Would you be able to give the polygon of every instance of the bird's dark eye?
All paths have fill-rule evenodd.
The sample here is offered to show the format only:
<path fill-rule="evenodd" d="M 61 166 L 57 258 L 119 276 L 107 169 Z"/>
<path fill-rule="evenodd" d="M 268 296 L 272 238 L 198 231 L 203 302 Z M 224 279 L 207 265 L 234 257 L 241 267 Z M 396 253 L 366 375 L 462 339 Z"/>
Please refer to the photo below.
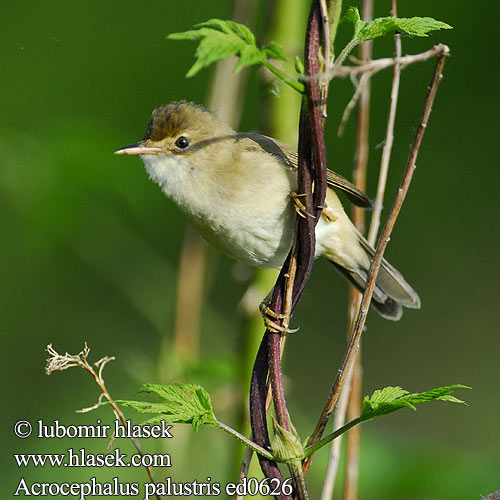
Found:
<path fill-rule="evenodd" d="M 188 138 L 184 136 L 180 136 L 175 142 L 175 145 L 180 149 L 186 149 L 190 144 L 190 142 Z"/>

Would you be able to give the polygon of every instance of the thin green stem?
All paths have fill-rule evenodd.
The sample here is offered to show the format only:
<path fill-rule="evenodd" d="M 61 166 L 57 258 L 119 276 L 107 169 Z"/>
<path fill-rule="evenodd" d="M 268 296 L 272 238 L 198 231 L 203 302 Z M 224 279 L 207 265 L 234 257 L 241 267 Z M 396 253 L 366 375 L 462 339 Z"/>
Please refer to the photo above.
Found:
<path fill-rule="evenodd" d="M 356 425 L 365 421 L 358 417 L 343 426 L 330 434 L 326 436 L 319 441 L 312 445 L 306 447 L 304 451 L 304 457 L 308 457 L 330 442 L 350 429 Z"/>
<path fill-rule="evenodd" d="M 290 473 L 295 483 L 295 487 L 296 491 L 308 492 L 307 484 L 305 480 L 305 475 L 302 469 L 302 459 L 298 459 L 300 460 L 295 460 L 287 463 Z"/>
<path fill-rule="evenodd" d="M 278 78 L 290 87 L 297 92 L 301 94 L 305 94 L 305 87 L 302 83 L 295 79 L 291 77 L 285 73 L 277 67 L 268 61 L 261 63 Z"/>
<path fill-rule="evenodd" d="M 354 38 L 346 45 L 339 55 L 335 60 L 331 71 L 334 72 L 341 66 L 350 53 L 359 43 L 359 41 L 355 38 Z"/>
<path fill-rule="evenodd" d="M 270 460 L 275 460 L 272 454 L 267 450 L 252 441 L 242 434 L 216 419 L 216 425 L 227 433 L 239 440 L 256 452 Z"/>

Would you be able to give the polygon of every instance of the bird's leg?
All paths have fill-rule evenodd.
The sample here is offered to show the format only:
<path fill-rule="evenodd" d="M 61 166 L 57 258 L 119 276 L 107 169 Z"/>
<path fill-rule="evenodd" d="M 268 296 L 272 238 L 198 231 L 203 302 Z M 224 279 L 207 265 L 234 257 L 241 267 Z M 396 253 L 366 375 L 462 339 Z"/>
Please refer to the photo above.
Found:
<path fill-rule="evenodd" d="M 299 328 L 294 329 L 290 329 L 277 324 L 275 320 L 282 320 L 288 317 L 284 314 L 279 314 L 274 311 L 270 308 L 270 299 L 271 291 L 262 302 L 259 306 L 259 310 L 263 318 L 264 323 L 267 329 L 272 332 L 277 333 L 286 334 L 298 332 Z"/>
<path fill-rule="evenodd" d="M 291 191 L 290 196 L 294 202 L 296 212 L 302 217 L 304 218 L 308 217 L 312 217 L 314 218 L 316 217 L 308 212 L 307 211 L 305 206 L 300 200 L 300 198 L 305 196 L 305 194 L 299 194 Z"/>
<path fill-rule="evenodd" d="M 337 218 L 336 210 L 334 209 L 329 208 L 328 206 L 324 206 L 323 208 L 322 206 L 322 212 L 323 214 L 326 218 L 328 220 L 331 222 L 335 222 L 336 221 L 338 217 Z"/>

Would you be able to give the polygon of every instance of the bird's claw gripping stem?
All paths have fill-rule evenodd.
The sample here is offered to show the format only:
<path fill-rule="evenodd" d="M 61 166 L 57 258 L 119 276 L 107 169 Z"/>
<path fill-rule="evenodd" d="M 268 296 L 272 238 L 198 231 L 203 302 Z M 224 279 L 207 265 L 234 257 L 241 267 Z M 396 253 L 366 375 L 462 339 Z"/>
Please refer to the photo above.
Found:
<path fill-rule="evenodd" d="M 294 203 L 296 212 L 302 217 L 304 218 L 309 217 L 315 218 L 315 216 L 307 211 L 305 206 L 300 200 L 300 198 L 305 196 L 305 194 L 299 194 L 295 192 L 291 192 L 290 195 Z"/>
<path fill-rule="evenodd" d="M 280 333 L 284 335 L 297 332 L 300 328 L 292 329 L 280 325 L 274 320 L 283 320 L 288 316 L 284 314 L 279 314 L 272 310 L 269 306 L 269 302 L 265 300 L 260 304 L 259 309 L 263 318 L 266 328 L 271 332 L 276 333 Z"/>

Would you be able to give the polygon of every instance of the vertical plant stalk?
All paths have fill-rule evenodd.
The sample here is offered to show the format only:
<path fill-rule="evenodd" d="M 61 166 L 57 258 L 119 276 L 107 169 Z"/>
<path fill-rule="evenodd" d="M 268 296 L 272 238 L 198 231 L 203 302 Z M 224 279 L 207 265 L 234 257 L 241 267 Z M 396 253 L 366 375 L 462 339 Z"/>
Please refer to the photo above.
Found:
<path fill-rule="evenodd" d="M 366 192 L 366 184 L 369 150 L 370 98 L 371 94 L 371 79 L 369 75 L 361 92 L 358 116 L 357 149 L 357 159 L 354 174 L 354 184 L 362 190 Z M 346 463 L 344 482 L 344 500 L 356 500 L 358 487 L 361 433 L 361 426 L 355 426 L 347 432 Z M 351 371 L 351 383 L 345 386 L 344 391 L 348 391 L 347 420 L 352 420 L 361 414 L 363 373 L 361 351 L 361 345 Z M 352 285 L 349 290 L 349 333 L 352 329 L 361 303 L 361 295 Z M 363 234 L 365 231 L 365 212 L 358 207 L 353 207 L 353 223 Z M 372 60 L 373 41 L 360 45 L 360 57 L 364 64 Z M 365 21 L 371 20 L 373 16 L 373 0 L 364 0 L 362 16 Z M 345 423 L 345 414 L 343 420 L 341 424 Z"/>
<path fill-rule="evenodd" d="M 234 58 L 224 59 L 217 63 L 210 90 L 208 100 L 210 109 L 217 112 L 218 116 L 237 130 L 240 120 L 244 101 L 243 94 L 249 70 L 245 69 L 234 74 L 234 68 L 238 58 Z M 249 384 L 250 380 L 248 375 L 251 370 L 254 354 L 258 346 L 255 342 L 253 327 L 256 321 L 255 317 L 250 313 L 245 314 L 247 308 L 242 307 L 245 318 L 245 325 L 240 334 L 242 338 L 242 348 L 239 354 L 239 369 L 238 400 L 242 403 L 236 406 L 243 409 L 237 417 L 239 426 L 241 430 L 247 429 L 249 425 L 248 411 L 245 407 L 245 403 L 248 399 Z M 257 12 L 257 0 L 234 0 L 233 20 L 250 27 L 254 25 Z M 243 478 L 248 470 L 253 452 L 250 448 L 245 447 L 243 462 L 239 468 L 235 466 L 234 472 Z M 250 285 L 258 289 L 265 286 L 270 279 L 260 274 L 257 279 Z M 239 443 L 235 442 L 233 452 L 235 465 L 241 457 L 242 447 Z M 260 326 L 262 321 L 259 314 Z"/>
<path fill-rule="evenodd" d="M 353 182 L 361 191 L 366 191 L 366 181 L 369 150 L 369 133 L 370 111 L 371 81 L 369 75 L 366 80 L 362 79 L 360 83 L 361 87 L 359 100 L 355 166 L 353 172 Z M 360 412 L 360 400 L 362 393 L 362 375 L 361 356 L 358 355 L 343 390 L 335 413 L 334 424 L 334 430 L 344 425 L 347 411 L 349 411 L 349 419 L 352 420 L 351 413 L 357 413 L 353 418 L 357 417 Z M 344 498 L 350 484 L 358 474 L 360 426 L 355 426 L 347 434 L 346 470 L 345 479 Z M 329 460 L 323 486 L 321 500 L 330 500 L 333 495 L 339 464 L 342 436 L 331 442 Z M 361 293 L 350 285 L 349 290 L 348 312 L 349 316 L 347 338 L 352 330 L 355 318 L 361 302 Z M 365 211 L 359 207 L 353 205 L 352 216 L 352 221 L 360 232 L 364 234 L 365 220 Z M 372 59 L 373 42 L 369 41 L 360 45 L 359 50 L 360 59 L 364 64 Z M 365 21 L 373 19 L 373 0 L 364 0 L 363 4 L 362 17 Z"/>
<path fill-rule="evenodd" d="M 177 358 L 195 361 L 199 358 L 199 347 L 200 323 L 206 266 L 207 248 L 202 238 L 188 224 L 181 251 L 177 287 L 177 299 L 175 311 L 175 325 L 173 337 L 173 348 Z M 242 102 L 241 95 L 246 79 L 247 72 L 243 71 L 233 75 L 235 59 L 225 59 L 217 63 L 213 76 L 206 107 L 216 111 L 221 118 L 235 128 L 240 119 Z M 256 0 L 235 0 L 233 17 L 236 22 L 248 23 L 250 19 L 254 17 Z"/>
<path fill-rule="evenodd" d="M 283 314 L 287 302 L 291 302 L 290 314 L 301 295 L 309 276 L 313 264 L 315 247 L 315 226 L 321 213 L 326 191 L 326 155 L 323 131 L 323 119 L 319 81 L 315 78 L 308 78 L 306 82 L 306 98 L 302 102 L 299 129 L 298 166 L 298 190 L 307 213 L 312 215 L 304 218 L 297 215 L 297 228 L 294 247 L 283 266 L 273 291 L 270 308 L 277 314 Z M 274 407 L 278 424 L 286 430 L 291 428 L 282 382 L 280 348 L 282 334 L 274 329 L 267 328 L 253 370 L 250 401 L 252 430 L 257 444 L 269 448 L 269 437 L 267 427 L 265 406 L 266 394 L 266 380 L 268 371 L 272 390 Z M 305 73 L 309 77 L 320 73 L 319 63 L 320 31 L 322 20 L 319 1 L 313 0 L 310 12 L 306 36 L 305 61 Z M 291 463 L 289 467 L 295 486 L 295 493 L 298 499 L 308 499 L 309 495 L 301 467 Z M 277 465 L 271 461 L 259 456 L 262 469 L 268 478 L 281 476 Z M 295 258 L 297 263 L 297 271 L 293 283 L 288 269 Z M 278 326 L 283 326 L 283 319 L 277 319 Z M 280 494 L 278 498 L 290 498 Z M 291 288 L 294 293 L 289 294 Z"/>
<path fill-rule="evenodd" d="M 175 313 L 175 327 L 173 335 L 173 348 L 176 359 L 197 361 L 199 357 L 199 342 L 203 295 L 205 283 L 208 247 L 200 236 L 189 223 L 185 230 L 185 235 L 181 250 L 177 286 L 177 299 Z M 240 120 L 243 102 L 242 95 L 246 82 L 248 71 L 244 70 L 234 74 L 234 67 L 237 61 L 235 57 L 216 62 L 207 98 L 207 108 L 216 112 L 222 120 L 236 129 Z M 255 17 L 257 0 L 234 0 L 233 19 L 237 22 L 251 25 Z M 239 457 L 241 453 L 241 446 L 238 442 L 234 442 L 233 454 Z M 245 392 L 248 385 L 247 379 L 244 380 Z"/>
<path fill-rule="evenodd" d="M 378 243 L 374 257 L 369 270 L 367 283 L 348 347 L 336 378 L 333 384 L 317 425 L 308 443 L 309 446 L 318 442 L 334 409 L 349 372 L 359 349 L 359 342 L 368 312 L 376 280 L 385 249 L 389 241 L 392 230 L 400 211 L 410 185 L 423 136 L 427 126 L 428 121 L 439 83 L 442 77 L 442 71 L 445 59 L 450 54 L 447 46 L 441 46 L 431 84 L 428 90 L 421 119 L 414 139 L 401 183 L 394 202 Z M 304 471 L 309 467 L 312 454 L 304 460 L 303 465 Z"/>
<path fill-rule="evenodd" d="M 401 68 L 399 64 L 396 62 L 394 66 L 391 93 L 391 101 L 385 140 L 383 149 L 376 195 L 374 210 L 372 215 L 370 227 L 368 236 L 368 240 L 371 245 L 375 244 L 380 225 L 381 214 L 383 207 L 383 202 L 394 138 L 394 132 L 395 122 L 399 92 Z M 397 61 L 402 56 L 401 36 L 397 34 L 394 36 L 395 44 L 395 57 Z M 397 9 L 396 0 L 392 0 L 391 16 L 397 17 Z"/>
<path fill-rule="evenodd" d="M 175 324 L 173 338 L 173 349 L 178 359 L 196 361 L 199 357 L 199 335 L 205 272 L 207 251 L 206 246 L 201 238 L 189 224 L 185 230 L 185 234 L 180 256 L 177 284 L 177 300 L 175 310 Z"/>
<path fill-rule="evenodd" d="M 330 31 L 330 25 L 328 8 L 326 0 L 319 0 L 320 11 L 321 15 L 323 39 L 323 46 L 322 51 L 324 59 L 323 68 L 323 72 L 327 73 L 331 70 L 332 54 L 332 41 Z M 327 115 L 327 100 L 329 85 L 325 82 L 321 82 L 320 89 L 323 120 L 325 122 Z"/>
<path fill-rule="evenodd" d="M 348 432 L 346 438 L 347 442 L 346 451 L 346 461 L 344 481 L 344 500 L 354 500 L 357 498 L 359 471 L 360 450 L 361 438 L 361 426 L 354 426 Z M 362 391 L 362 384 L 363 370 L 361 358 L 361 343 L 360 348 L 350 373 L 351 377 L 351 382 L 346 384 L 344 391 L 348 389 L 347 421 L 351 421 L 358 417 L 361 413 L 363 392 Z M 356 312 L 361 302 L 361 296 L 357 290 L 351 290 L 351 295 Z M 350 319 L 349 323 L 351 330 L 354 323 L 355 314 Z M 344 423 L 345 421 L 345 412 L 344 414 Z M 338 428 L 336 424 L 335 429 Z"/>
<path fill-rule="evenodd" d="M 394 64 L 393 75 L 391 90 L 390 106 L 385 139 L 382 155 L 374 209 L 371 220 L 368 237 L 369 244 L 375 245 L 380 225 L 380 219 L 383 203 L 394 137 L 395 122 L 399 93 L 401 69 L 399 64 Z M 344 500 L 356 500 L 358 496 L 359 463 L 360 455 L 360 426 L 356 426 L 348 432 L 347 439 L 346 472 L 344 486 Z M 348 410 L 348 420 L 353 420 L 361 413 L 362 383 L 361 350 L 354 362 L 351 389 Z M 395 34 L 394 38 L 395 44 L 395 59 L 402 57 L 402 49 L 401 38 L 399 34 Z M 392 0 L 391 11 L 391 17 L 397 17 L 397 0 Z M 361 300 L 359 292 L 352 290 L 351 294 L 356 295 L 357 311 Z M 350 320 L 353 321 L 354 315 Z M 369 86 L 370 79 L 367 83 Z"/>
<path fill-rule="evenodd" d="M 329 453 L 329 458 L 321 495 L 321 500 L 330 500 L 333 496 L 336 479 L 340 461 L 342 434 L 332 441 Z M 336 430 L 344 426 L 345 417 L 347 409 L 350 393 L 349 389 L 351 385 L 352 376 L 353 372 L 351 371 L 347 378 L 344 388 L 340 395 L 336 408 L 334 420 L 333 429 Z"/>

